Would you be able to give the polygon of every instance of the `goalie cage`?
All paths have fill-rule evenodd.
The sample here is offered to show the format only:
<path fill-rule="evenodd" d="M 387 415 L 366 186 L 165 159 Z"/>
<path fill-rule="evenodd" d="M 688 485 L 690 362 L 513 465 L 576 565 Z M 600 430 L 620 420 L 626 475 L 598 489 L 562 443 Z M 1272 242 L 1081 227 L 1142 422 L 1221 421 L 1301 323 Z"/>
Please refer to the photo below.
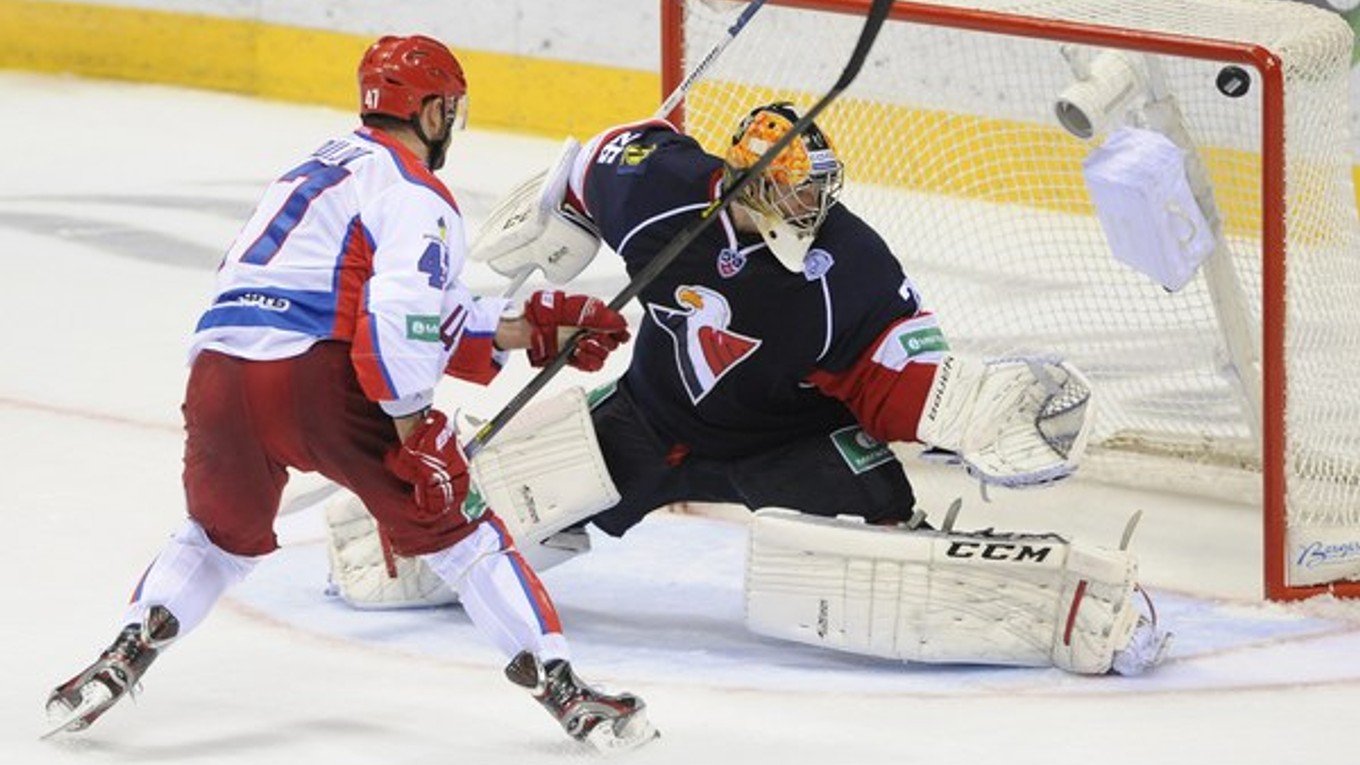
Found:
<path fill-rule="evenodd" d="M 986 355 L 1057 352 L 1087 371 L 1102 395 L 1086 474 L 1133 483 L 1151 468 L 1164 488 L 1169 470 L 1176 486 L 1257 502 L 1263 510 L 1265 596 L 1284 601 L 1326 592 L 1360 597 L 1360 403 L 1354 393 L 1360 362 L 1360 240 L 1348 139 L 1351 30 L 1336 14 L 1286 0 L 943 0 L 896 3 L 861 76 L 820 119 L 846 163 L 846 203 L 880 230 L 920 283 L 956 351 Z M 1082 178 L 1081 163 L 1115 127 L 1157 128 L 1186 150 L 1187 177 L 1215 234 L 1215 251 L 1188 284 L 1173 293 L 1112 257 Z M 740 115 L 753 104 L 783 98 L 805 105 L 830 82 L 867 6 L 865 0 L 771 0 L 670 116 L 711 151 L 719 151 Z M 675 87 L 689 66 L 722 35 L 743 4 L 716 0 L 661 0 L 663 92 Z M 1062 129 L 1056 105 L 1066 97 L 1097 108 L 1086 139 Z M 1130 88 L 1091 80 L 1097 56 L 1112 52 L 1131 64 Z"/>

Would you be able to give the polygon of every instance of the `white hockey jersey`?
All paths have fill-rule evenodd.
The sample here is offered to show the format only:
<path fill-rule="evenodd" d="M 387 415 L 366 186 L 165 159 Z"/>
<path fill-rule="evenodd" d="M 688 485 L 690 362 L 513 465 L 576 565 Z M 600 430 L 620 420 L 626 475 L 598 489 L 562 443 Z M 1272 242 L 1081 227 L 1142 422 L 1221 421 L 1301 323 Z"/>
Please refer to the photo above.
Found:
<path fill-rule="evenodd" d="M 189 359 L 206 349 L 257 361 L 298 356 L 320 340 L 333 339 L 352 343 L 351 357 L 364 392 L 393 416 L 405 415 L 431 403 L 433 389 L 447 365 L 458 376 L 485 382 L 500 368 L 491 341 L 506 301 L 498 298 L 478 299 L 458 280 L 466 258 L 465 229 L 452 194 L 408 149 L 381 131 L 364 128 L 329 141 L 271 185 L 227 253 L 218 271 L 216 298 L 197 324 Z"/>

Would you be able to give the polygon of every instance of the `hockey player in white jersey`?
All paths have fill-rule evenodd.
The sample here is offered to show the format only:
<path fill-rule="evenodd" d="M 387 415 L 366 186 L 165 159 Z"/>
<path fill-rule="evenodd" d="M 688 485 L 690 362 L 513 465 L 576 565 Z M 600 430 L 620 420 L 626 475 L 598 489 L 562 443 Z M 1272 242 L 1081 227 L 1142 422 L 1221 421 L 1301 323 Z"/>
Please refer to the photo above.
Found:
<path fill-rule="evenodd" d="M 53 732 L 82 730 L 137 687 L 142 674 L 164 648 L 198 626 L 226 590 L 246 577 L 260 558 L 278 548 L 273 526 L 289 469 L 318 472 L 364 499 L 396 552 L 419 559 L 457 590 L 471 619 L 508 658 L 508 679 L 529 689 L 571 736 L 606 748 L 635 746 L 655 737 L 639 697 L 600 693 L 576 677 L 554 605 L 493 511 L 465 503 L 468 469 L 446 415 L 432 408 L 433 390 L 444 373 L 484 383 L 492 379 L 509 349 L 525 348 L 536 366 L 556 356 L 560 330 L 584 333 L 572 364 L 593 371 L 629 335 L 623 318 L 596 298 L 557 292 L 535 292 L 518 318 L 502 319 L 508 299 L 478 299 L 458 280 L 466 255 L 463 221 L 453 196 L 432 171 L 442 166 L 451 135 L 466 122 L 467 86 L 459 61 L 442 43 L 427 37 L 386 37 L 370 46 L 358 67 L 362 128 L 328 141 L 270 186 L 219 267 L 216 297 L 199 321 L 190 350 L 191 367 L 183 409 L 186 433 L 183 476 L 189 514 L 138 582 L 117 639 L 93 664 L 51 692 L 47 705 Z"/>

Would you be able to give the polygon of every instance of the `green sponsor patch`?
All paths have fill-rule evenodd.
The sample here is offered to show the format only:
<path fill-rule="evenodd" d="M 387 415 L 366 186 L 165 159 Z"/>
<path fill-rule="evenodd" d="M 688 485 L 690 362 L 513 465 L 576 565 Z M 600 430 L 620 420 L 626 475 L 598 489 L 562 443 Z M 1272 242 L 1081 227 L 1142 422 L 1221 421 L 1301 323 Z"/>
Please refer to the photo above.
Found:
<path fill-rule="evenodd" d="M 487 511 L 487 503 L 475 486 L 470 488 L 469 492 L 465 498 L 462 506 L 461 511 L 465 518 L 470 522 L 479 518 Z"/>
<path fill-rule="evenodd" d="M 928 327 L 905 334 L 899 335 L 898 339 L 903 349 L 907 352 L 908 356 L 914 356 L 926 353 L 947 351 L 949 347 L 939 327 Z"/>
<path fill-rule="evenodd" d="M 851 426 L 831 433 L 831 438 L 835 447 L 854 474 L 858 475 L 894 459 L 893 453 L 887 445 L 872 438 L 858 426 Z"/>
<path fill-rule="evenodd" d="M 618 382 L 616 379 L 595 388 L 588 392 L 586 398 L 588 409 L 592 410 L 616 391 Z"/>
<path fill-rule="evenodd" d="M 652 145 L 630 144 L 624 148 L 623 157 L 620 164 L 635 167 L 640 164 L 655 150 L 656 146 Z"/>
<path fill-rule="evenodd" d="M 406 320 L 406 335 L 408 339 L 424 342 L 440 342 L 440 321 L 438 315 L 407 315 Z"/>

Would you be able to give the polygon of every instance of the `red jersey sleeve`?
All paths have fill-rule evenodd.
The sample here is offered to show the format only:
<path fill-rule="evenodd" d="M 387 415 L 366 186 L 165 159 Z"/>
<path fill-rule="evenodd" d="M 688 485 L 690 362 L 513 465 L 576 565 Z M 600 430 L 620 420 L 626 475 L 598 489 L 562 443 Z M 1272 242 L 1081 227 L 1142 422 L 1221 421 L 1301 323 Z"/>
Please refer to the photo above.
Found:
<path fill-rule="evenodd" d="M 934 316 L 927 311 L 902 319 L 889 326 L 852 366 L 843 371 L 834 373 L 821 369 L 815 370 L 807 379 L 822 392 L 845 403 L 856 416 L 860 424 L 869 435 L 881 441 L 917 441 L 917 428 L 936 369 L 948 346 Z"/>

